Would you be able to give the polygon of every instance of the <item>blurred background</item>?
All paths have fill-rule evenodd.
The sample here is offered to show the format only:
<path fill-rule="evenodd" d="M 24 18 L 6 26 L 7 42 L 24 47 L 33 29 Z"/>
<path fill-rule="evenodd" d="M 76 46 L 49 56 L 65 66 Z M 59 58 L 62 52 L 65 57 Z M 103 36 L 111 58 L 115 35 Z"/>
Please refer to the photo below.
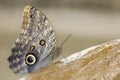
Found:
<path fill-rule="evenodd" d="M 66 37 L 70 32 L 72 35 L 72 37 L 64 44 L 63 49 L 62 55 L 67 56 L 74 53 L 78 52 L 86 48 L 103 43 L 104 42 L 116 39 L 119 39 L 120 33 L 120 4 L 119 6 L 120 1 L 118 0 L 0 0 L 0 49 L 1 53 L 0 58 L 0 80 L 16 80 L 22 76 L 18 75 L 15 75 L 8 67 L 7 57 L 10 55 L 10 49 L 13 43 L 16 39 L 21 27 L 22 23 L 22 16 L 23 10 L 26 5 L 30 5 L 35 7 L 42 11 L 48 18 L 51 22 L 56 33 L 58 44 L 59 45 Z"/>

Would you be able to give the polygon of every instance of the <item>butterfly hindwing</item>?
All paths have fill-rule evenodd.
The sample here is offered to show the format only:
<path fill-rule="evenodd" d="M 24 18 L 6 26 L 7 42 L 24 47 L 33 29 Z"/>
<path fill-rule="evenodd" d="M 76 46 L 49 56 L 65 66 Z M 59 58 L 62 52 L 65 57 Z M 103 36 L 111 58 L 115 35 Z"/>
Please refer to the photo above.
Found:
<path fill-rule="evenodd" d="M 40 11 L 35 8 L 30 6 L 26 6 L 24 10 L 23 17 L 23 22 L 21 32 L 19 34 L 17 39 L 13 45 L 12 49 L 11 50 L 11 55 L 8 59 L 9 63 L 10 63 L 9 66 L 15 73 L 25 73 L 37 71 L 39 69 L 51 63 L 52 59 L 50 55 L 50 53 L 54 48 L 56 44 L 55 34 L 51 25 L 51 24 L 45 15 Z"/>

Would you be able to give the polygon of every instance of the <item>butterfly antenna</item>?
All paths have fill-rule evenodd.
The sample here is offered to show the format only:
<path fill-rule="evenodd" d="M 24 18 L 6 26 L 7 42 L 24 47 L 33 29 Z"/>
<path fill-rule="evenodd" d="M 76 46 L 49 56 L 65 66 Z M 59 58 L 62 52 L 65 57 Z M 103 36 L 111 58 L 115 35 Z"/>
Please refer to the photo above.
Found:
<path fill-rule="evenodd" d="M 54 55 L 52 55 L 53 59 L 58 58 L 56 57 L 60 56 L 60 52 L 61 54 L 63 44 L 73 35 L 69 34 L 68 34 L 67 38 L 61 43 L 61 45 L 54 49 L 51 53 L 54 53 Z M 62 54 L 61 55 L 65 58 Z"/>
<path fill-rule="evenodd" d="M 68 40 L 72 35 L 73 34 L 68 34 L 66 39 L 63 41 L 59 47 L 60 47 L 61 49 L 64 44 L 64 42 L 65 44 Z"/>
<path fill-rule="evenodd" d="M 72 35 L 73 34 L 68 34 L 67 37 L 60 45 L 57 49 L 58 53 L 59 56 L 62 50 L 62 46 L 64 45 L 64 43 L 68 41 L 68 40 Z M 65 58 L 65 56 L 61 54 L 62 57 Z"/>

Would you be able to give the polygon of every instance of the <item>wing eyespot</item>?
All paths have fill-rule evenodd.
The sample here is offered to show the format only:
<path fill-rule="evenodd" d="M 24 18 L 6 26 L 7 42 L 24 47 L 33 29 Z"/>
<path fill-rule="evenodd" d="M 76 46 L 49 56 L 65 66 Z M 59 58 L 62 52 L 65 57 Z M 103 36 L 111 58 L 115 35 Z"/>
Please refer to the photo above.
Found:
<path fill-rule="evenodd" d="M 34 54 L 30 53 L 26 55 L 25 60 L 25 61 L 27 65 L 31 65 L 35 64 L 37 60 Z"/>
<path fill-rule="evenodd" d="M 30 46 L 30 50 L 34 50 L 35 48 L 35 46 Z"/>
<path fill-rule="evenodd" d="M 42 40 L 39 41 L 39 43 L 42 47 L 43 46 L 46 44 L 46 41 L 42 39 Z"/>

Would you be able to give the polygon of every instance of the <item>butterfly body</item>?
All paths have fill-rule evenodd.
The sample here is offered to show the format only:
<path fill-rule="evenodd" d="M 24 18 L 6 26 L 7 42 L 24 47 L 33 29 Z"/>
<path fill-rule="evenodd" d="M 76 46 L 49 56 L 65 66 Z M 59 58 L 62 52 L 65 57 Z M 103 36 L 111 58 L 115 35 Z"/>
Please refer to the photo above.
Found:
<path fill-rule="evenodd" d="M 28 73 L 36 71 L 48 65 L 52 62 L 54 55 L 55 54 L 59 54 L 61 49 L 56 50 L 56 44 L 55 33 L 49 21 L 45 15 L 42 12 L 35 8 L 30 6 L 26 6 L 24 10 L 23 17 L 23 22 L 21 32 L 19 34 L 17 39 L 13 45 L 12 49 L 11 50 L 11 54 L 8 59 L 9 63 L 10 63 L 9 66 L 13 71 L 13 72 L 18 73 Z"/>

